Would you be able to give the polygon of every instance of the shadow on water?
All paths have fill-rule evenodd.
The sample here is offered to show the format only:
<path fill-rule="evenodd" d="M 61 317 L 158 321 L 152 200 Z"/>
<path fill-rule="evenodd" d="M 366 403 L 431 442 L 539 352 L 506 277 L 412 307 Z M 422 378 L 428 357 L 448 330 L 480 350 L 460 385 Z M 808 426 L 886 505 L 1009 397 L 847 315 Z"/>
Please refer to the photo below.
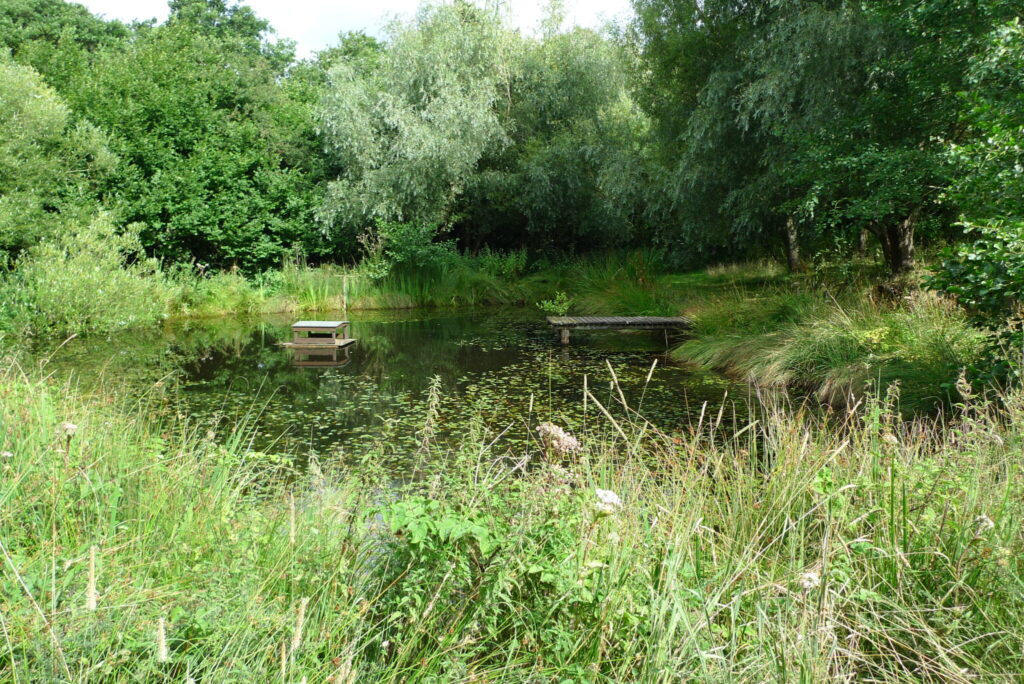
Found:
<path fill-rule="evenodd" d="M 618 419 L 637 418 L 621 406 L 618 390 L 611 387 L 613 370 L 627 405 L 666 433 L 686 429 L 703 410 L 716 414 L 726 399 L 727 414 L 743 421 L 747 388 L 711 372 L 666 364 L 663 332 L 596 332 L 574 335 L 572 344 L 563 348 L 537 311 L 491 310 L 467 312 L 360 312 L 351 316 L 351 334 L 359 342 L 350 348 L 299 354 L 278 344 L 289 339 L 291 318 L 223 319 L 172 324 L 160 333 L 108 341 L 73 341 L 54 354 L 49 366 L 61 373 L 73 372 L 79 385 L 99 387 L 113 383 L 140 393 L 159 385 L 168 405 L 200 426 L 221 429 L 247 421 L 254 449 L 325 458 L 356 458 L 375 452 L 383 443 L 394 457 L 411 457 L 419 446 L 427 413 L 429 388 L 436 377 L 441 398 L 435 409 L 436 439 L 477 437 L 513 447 L 531 438 L 531 429 L 546 419 L 577 430 L 599 417 L 592 402 L 584 415 L 583 395 L 584 375 L 593 395 Z M 647 382 L 654 360 L 659 364 Z"/>

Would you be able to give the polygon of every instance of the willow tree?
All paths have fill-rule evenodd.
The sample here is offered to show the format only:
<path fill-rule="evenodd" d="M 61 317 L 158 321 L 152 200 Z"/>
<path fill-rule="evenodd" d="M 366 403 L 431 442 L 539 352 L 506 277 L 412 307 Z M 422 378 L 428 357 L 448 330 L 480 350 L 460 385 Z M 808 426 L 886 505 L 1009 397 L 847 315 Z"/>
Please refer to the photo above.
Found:
<path fill-rule="evenodd" d="M 388 47 L 371 66 L 356 59 L 341 59 L 329 72 L 329 86 L 318 118 L 327 149 L 343 172 L 330 186 L 321 215 L 337 236 L 350 238 L 382 222 L 414 223 L 445 228 L 452 224 L 457 199 L 477 171 L 478 161 L 507 145 L 507 136 L 501 125 L 496 104 L 508 88 L 510 40 L 496 13 L 461 2 L 449 5 L 424 6 L 411 21 L 393 23 L 389 30 Z"/>
<path fill-rule="evenodd" d="M 744 94 L 748 111 L 791 143 L 799 152 L 795 167 L 803 178 L 813 179 L 804 192 L 803 204 L 817 214 L 819 224 L 851 236 L 862 228 L 877 237 L 887 266 L 896 274 L 913 268 L 916 234 L 920 226 L 947 226 L 955 215 L 945 198 L 953 174 L 946 151 L 950 141 L 961 140 L 967 132 L 962 123 L 963 102 L 958 93 L 966 89 L 970 64 L 994 26 L 1011 17 L 1019 8 L 994 0 L 968 0 L 954 4 L 943 0 L 880 0 L 871 4 L 841 0 L 806 0 L 775 5 L 780 8 L 769 31 L 755 37 L 755 76 Z"/>
<path fill-rule="evenodd" d="M 661 239 L 695 263 L 741 256 L 773 239 L 768 226 L 772 205 L 754 192 L 754 202 L 735 194 L 758 180 L 769 140 L 761 125 L 740 121 L 738 101 L 751 72 L 746 52 L 760 14 L 752 4 L 730 0 L 633 0 L 637 18 L 633 29 L 641 66 L 638 75 L 639 100 L 654 121 L 655 157 L 662 171 L 648 196 L 650 217 L 663 226 Z"/>
<path fill-rule="evenodd" d="M 513 79 L 506 97 L 495 103 L 510 142 L 498 154 L 485 158 L 461 205 L 460 237 L 470 246 L 483 242 L 509 247 L 527 244 L 534 248 L 570 249 L 621 244 L 636 237 L 643 227 L 640 215 L 644 173 L 642 150 L 647 122 L 630 95 L 626 56 L 617 43 L 593 30 L 575 28 L 565 32 L 550 30 L 540 38 L 522 39 L 515 53 Z"/>

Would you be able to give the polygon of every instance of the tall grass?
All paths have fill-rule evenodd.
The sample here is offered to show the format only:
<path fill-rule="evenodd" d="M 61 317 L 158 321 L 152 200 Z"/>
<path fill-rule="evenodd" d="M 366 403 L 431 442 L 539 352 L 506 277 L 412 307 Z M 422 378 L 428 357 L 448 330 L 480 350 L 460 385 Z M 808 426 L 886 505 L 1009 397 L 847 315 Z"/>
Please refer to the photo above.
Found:
<path fill-rule="evenodd" d="M 326 681 L 340 682 L 471 681 L 1003 681 L 1024 669 L 1024 550 L 1019 525 L 1024 506 L 1019 456 L 1024 439 L 1024 398 L 1005 396 L 1005 414 L 972 397 L 954 423 L 901 422 L 891 401 L 868 400 L 836 423 L 767 403 L 749 425 L 725 433 L 714 415 L 674 434 L 663 434 L 641 419 L 612 425 L 592 401 L 589 429 L 577 433 L 583 451 L 562 456 L 539 444 L 503 453 L 479 429 L 451 447 L 423 438 L 419 482 L 405 489 L 391 489 L 372 463 L 350 470 L 319 463 L 295 473 L 288 459 L 248 451 L 243 431 L 219 436 L 198 433 L 157 393 L 136 407 L 91 400 L 10 367 L 0 376 L 1 562 L 0 676 L 13 681 Z"/>
<path fill-rule="evenodd" d="M 822 289 L 812 289 L 793 282 L 787 287 L 731 288 L 713 295 L 693 308 L 694 336 L 676 350 L 675 357 L 723 370 L 766 387 L 798 387 L 816 393 L 819 399 L 838 406 L 856 400 L 872 387 L 883 388 L 896 381 L 902 384 L 903 408 L 910 410 L 930 410 L 957 400 L 956 381 L 961 372 L 982 362 L 986 346 L 985 335 L 971 326 L 963 312 L 950 301 L 918 291 L 895 302 L 880 301 L 861 288 L 837 298 Z"/>

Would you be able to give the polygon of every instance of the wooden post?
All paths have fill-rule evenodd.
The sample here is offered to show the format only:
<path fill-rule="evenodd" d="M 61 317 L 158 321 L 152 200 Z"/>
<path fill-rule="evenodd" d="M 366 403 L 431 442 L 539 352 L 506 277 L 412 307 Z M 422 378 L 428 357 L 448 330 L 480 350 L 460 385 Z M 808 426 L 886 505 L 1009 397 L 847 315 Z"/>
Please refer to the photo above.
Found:
<path fill-rule="evenodd" d="M 561 342 L 564 345 L 568 345 L 570 341 L 570 328 L 565 327 L 560 330 Z"/>

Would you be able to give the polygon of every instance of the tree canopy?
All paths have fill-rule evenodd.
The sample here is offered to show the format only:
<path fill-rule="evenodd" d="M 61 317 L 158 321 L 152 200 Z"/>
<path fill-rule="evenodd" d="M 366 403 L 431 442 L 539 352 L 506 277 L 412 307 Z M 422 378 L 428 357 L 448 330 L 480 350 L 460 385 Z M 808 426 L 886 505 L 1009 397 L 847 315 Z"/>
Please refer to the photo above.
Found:
<path fill-rule="evenodd" d="M 127 25 L 95 17 L 82 6 L 57 0 L 12 0 L 0 7 L 0 41 L 7 51 L 5 95 L 4 249 L 10 257 L 54 228 L 54 217 L 74 205 L 102 207 L 116 226 L 138 225 L 144 250 L 165 262 L 262 270 L 297 252 L 317 261 L 359 259 L 388 241 L 466 249 L 527 247 L 537 252 L 578 251 L 628 245 L 657 245 L 691 266 L 753 256 L 784 254 L 793 268 L 817 254 L 847 254 L 873 243 L 893 273 L 912 268 L 916 243 L 960 239 L 962 216 L 976 222 L 1019 216 L 1019 64 L 1014 62 L 1021 7 L 1001 0 L 793 0 L 752 3 L 729 0 L 634 0 L 635 20 L 607 31 L 565 28 L 556 2 L 537 36 L 511 29 L 496 8 L 463 0 L 424 4 L 414 16 L 395 21 L 380 40 L 361 34 L 342 34 L 335 45 L 304 61 L 249 6 L 224 0 L 171 0 L 168 20 Z"/>

